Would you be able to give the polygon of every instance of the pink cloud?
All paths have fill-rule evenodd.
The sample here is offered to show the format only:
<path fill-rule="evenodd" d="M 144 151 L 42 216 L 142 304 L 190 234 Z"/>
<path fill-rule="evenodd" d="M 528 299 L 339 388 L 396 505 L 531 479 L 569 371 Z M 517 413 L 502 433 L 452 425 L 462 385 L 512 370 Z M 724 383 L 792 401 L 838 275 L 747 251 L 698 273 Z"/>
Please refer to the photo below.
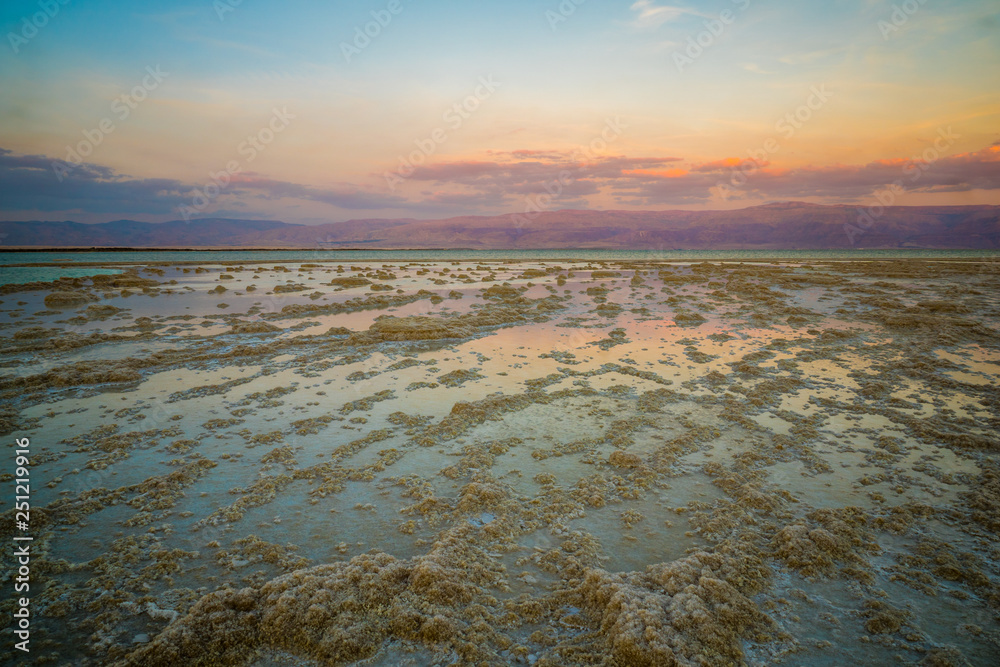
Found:
<path fill-rule="evenodd" d="M 696 163 L 686 169 L 677 164 L 684 158 L 608 156 L 591 157 L 565 151 L 523 150 L 490 153 L 492 160 L 444 162 L 415 169 L 411 179 L 433 182 L 439 187 L 458 186 L 488 206 L 509 204 L 512 197 L 546 192 L 546 185 L 562 178 L 564 182 L 560 197 L 579 198 L 601 193 L 638 206 L 705 203 L 715 197 L 719 184 L 727 186 L 738 196 L 763 199 L 816 198 L 842 202 L 860 201 L 876 190 L 897 182 L 910 192 L 957 192 L 1000 188 L 1000 142 L 978 151 L 950 155 L 928 148 L 929 161 L 902 157 L 882 159 L 859 165 L 841 164 L 784 168 L 735 157 Z"/>

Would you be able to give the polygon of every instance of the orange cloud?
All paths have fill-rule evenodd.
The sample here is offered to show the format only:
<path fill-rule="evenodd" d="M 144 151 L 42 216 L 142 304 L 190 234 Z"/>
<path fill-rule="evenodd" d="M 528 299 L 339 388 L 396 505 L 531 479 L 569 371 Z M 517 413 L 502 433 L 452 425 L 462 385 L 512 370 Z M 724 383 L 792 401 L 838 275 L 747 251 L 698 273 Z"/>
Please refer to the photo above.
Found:
<path fill-rule="evenodd" d="M 891 158 L 887 159 L 881 159 L 872 161 L 870 165 L 881 167 L 897 167 L 902 168 L 909 164 L 911 160 L 906 158 Z"/>
<path fill-rule="evenodd" d="M 713 172 L 724 171 L 740 167 L 746 163 L 751 163 L 760 168 L 768 166 L 770 162 L 766 160 L 761 161 L 757 160 L 753 160 L 736 157 L 730 157 L 717 160 L 698 164 L 692 167 L 692 171 L 703 172 Z"/>
<path fill-rule="evenodd" d="M 677 168 L 665 169 L 661 170 L 649 169 L 623 170 L 622 173 L 625 176 L 649 176 L 659 178 L 681 178 L 689 174 L 688 170 Z"/>

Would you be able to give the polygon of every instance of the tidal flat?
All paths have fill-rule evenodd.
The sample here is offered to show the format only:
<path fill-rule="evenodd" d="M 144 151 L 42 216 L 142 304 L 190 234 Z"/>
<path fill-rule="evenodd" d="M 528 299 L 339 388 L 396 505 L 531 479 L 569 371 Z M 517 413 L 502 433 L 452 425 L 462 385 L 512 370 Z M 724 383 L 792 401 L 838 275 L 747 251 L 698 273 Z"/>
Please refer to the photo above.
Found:
<path fill-rule="evenodd" d="M 1000 262 L 969 259 L 734 262 L 519 261 L 334 261 L 196 264 L 147 262 L 100 275 L 0 287 L 0 428 L 12 450 L 15 438 L 31 439 L 31 665 L 396 665 L 997 665 L 1000 649 Z M 2 550 L 3 587 L 12 591 L 16 564 L 8 547 Z M 11 508 L 0 523 L 6 545 L 17 532 Z M 16 604 L 9 594 L 0 605 L 8 628 Z M 13 456 L 0 478 L 14 496 Z M 15 638 L 6 630 L 4 656 L 13 663 Z"/>

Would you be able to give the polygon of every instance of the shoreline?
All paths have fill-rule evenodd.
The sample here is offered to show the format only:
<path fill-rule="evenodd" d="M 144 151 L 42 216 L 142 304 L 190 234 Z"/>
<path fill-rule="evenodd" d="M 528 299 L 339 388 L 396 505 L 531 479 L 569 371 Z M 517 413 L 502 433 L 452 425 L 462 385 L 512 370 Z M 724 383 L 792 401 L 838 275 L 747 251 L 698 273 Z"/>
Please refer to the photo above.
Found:
<path fill-rule="evenodd" d="M 555 252 L 578 251 L 598 252 L 754 252 L 770 251 L 781 252 L 872 252 L 876 251 L 909 252 L 993 252 L 1000 253 L 1000 248 L 936 247 L 833 247 L 799 248 L 765 247 L 751 248 L 741 247 L 697 248 L 675 248 L 665 249 L 598 246 L 582 246 L 519 248 L 429 247 L 355 247 L 321 248 L 305 246 L 298 247 L 280 246 L 271 247 L 263 246 L 134 246 L 0 246 L 0 252 L 23 252 L 27 253 L 60 252 L 84 253 L 89 252 L 335 252 L 455 252 L 460 251 L 483 252 L 535 252 L 550 251 Z"/>

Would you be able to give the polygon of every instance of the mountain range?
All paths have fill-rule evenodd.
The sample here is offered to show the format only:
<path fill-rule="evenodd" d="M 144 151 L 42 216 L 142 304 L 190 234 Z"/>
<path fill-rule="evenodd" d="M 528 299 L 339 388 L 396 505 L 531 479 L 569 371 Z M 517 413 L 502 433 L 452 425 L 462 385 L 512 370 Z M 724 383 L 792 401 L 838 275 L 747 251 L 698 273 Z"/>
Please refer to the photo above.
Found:
<path fill-rule="evenodd" d="M 363 219 L 316 225 L 291 224 L 277 221 L 210 218 L 153 223 L 122 220 L 97 224 L 43 221 L 0 222 L 0 245 L 5 247 L 88 248 L 128 247 L 133 248 L 422 248 L 521 249 L 588 248 L 629 249 L 817 249 L 872 248 L 1000 249 L 1000 206 L 920 206 L 867 209 L 841 205 L 827 206 L 796 202 L 780 202 L 736 210 L 682 211 L 563 210 L 500 216 L 465 216 L 434 220 L 400 219 Z"/>

